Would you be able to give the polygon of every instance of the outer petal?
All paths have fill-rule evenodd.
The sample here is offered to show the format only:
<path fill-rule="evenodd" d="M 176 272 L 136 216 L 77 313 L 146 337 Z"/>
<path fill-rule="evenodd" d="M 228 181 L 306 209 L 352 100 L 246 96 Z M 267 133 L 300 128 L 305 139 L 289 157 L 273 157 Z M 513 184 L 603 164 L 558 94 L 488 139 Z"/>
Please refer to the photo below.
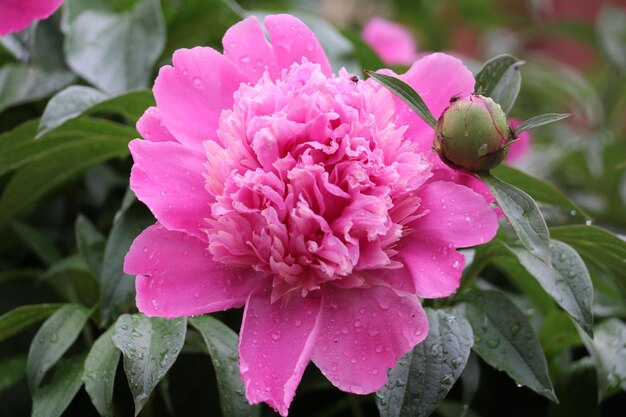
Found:
<path fill-rule="evenodd" d="M 417 231 L 402 240 L 399 248 L 400 252 L 398 256 L 412 275 L 417 296 L 427 298 L 438 298 L 448 296 L 458 288 L 465 261 L 464 256 L 457 252 L 451 244 L 431 235 L 421 235 L 421 232 Z"/>
<path fill-rule="evenodd" d="M 442 53 L 433 53 L 417 61 L 401 78 L 414 88 L 421 96 L 434 116 L 438 118 L 449 103 L 450 98 L 455 95 L 466 95 L 472 93 L 475 82 L 472 74 L 459 59 Z M 400 99 L 395 98 L 396 106 L 399 116 L 398 123 L 409 126 L 405 136 L 419 143 L 421 151 L 425 152 L 431 149 L 434 131 L 413 111 Z"/>
<path fill-rule="evenodd" d="M 309 61 L 320 64 L 323 73 L 328 76 L 332 76 L 332 69 L 326 56 L 314 33 L 301 21 L 295 17 L 290 15 L 283 14 L 281 15 L 271 15 L 266 17 L 264 22 L 269 34 L 279 68 L 289 68 L 294 62 L 301 63 L 303 57 Z"/>
<path fill-rule="evenodd" d="M 63 0 L 2 0 L 0 16 L 0 37 L 10 33 L 17 32 L 27 28 L 35 19 L 45 19 L 54 13 L 62 4 Z"/>
<path fill-rule="evenodd" d="M 259 275 L 251 269 L 227 269 L 223 266 L 212 261 L 205 243 L 182 232 L 169 231 L 157 223 L 143 231 L 134 241 L 125 259 L 124 271 L 129 274 L 138 275 L 136 279 L 136 304 L 140 311 L 147 315 L 164 317 L 168 318 L 203 314 L 242 306 L 250 293 L 259 280 Z"/>
<path fill-rule="evenodd" d="M 444 181 L 439 181 L 425 185 L 420 195 L 422 199 L 421 207 L 429 213 L 410 224 L 414 231 L 402 239 L 398 248 L 400 258 L 413 277 L 417 295 L 429 298 L 446 297 L 458 288 L 465 259 L 454 248 L 469 246 L 487 242 L 494 237 L 498 227 L 497 217 L 494 211 L 482 197 L 467 187 Z"/>
<path fill-rule="evenodd" d="M 204 187 L 202 154 L 193 151 L 176 142 L 154 142 L 143 140 L 132 140 L 129 145 L 135 163 L 131 171 L 130 186 L 140 200 L 146 204 L 162 224 L 169 229 L 183 231 L 206 241 L 206 236 L 203 231 L 207 226 L 203 219 L 210 215 L 210 209 L 211 197 Z"/>
<path fill-rule="evenodd" d="M 191 49 L 180 49 L 175 52 L 173 58 L 173 66 L 162 67 L 156 80 L 153 90 L 157 105 L 161 112 L 163 123 L 180 143 L 202 150 L 202 141 L 210 139 L 217 140 L 216 130 L 222 109 L 231 108 L 233 103 L 233 94 L 242 82 L 250 81 L 229 59 L 209 47 L 198 47 Z"/>
<path fill-rule="evenodd" d="M 454 248 L 471 246 L 484 243 L 492 239 L 496 234 L 498 227 L 497 217 L 492 209 L 482 196 L 464 186 L 444 181 L 439 181 L 428 184 L 421 189 L 420 196 L 422 200 L 420 208 L 430 210 L 428 214 L 418 219 L 411 225 L 415 230 L 416 239 L 425 236 L 434 236 L 443 241 L 452 244 Z"/>
<path fill-rule="evenodd" d="M 224 55 L 233 61 L 246 76 L 253 82 L 258 81 L 267 69 L 272 79 L 277 79 L 280 75 L 280 69 L 277 64 L 273 49 L 267 40 L 265 34 L 257 17 L 251 16 L 234 25 L 228 29 L 223 38 Z"/>
<path fill-rule="evenodd" d="M 288 409 L 309 359 L 319 332 L 321 317 L 321 298 L 310 295 L 305 298 L 296 296 L 286 301 L 271 302 L 271 287 L 268 282 L 267 286 L 251 294 L 246 306 L 240 336 L 239 348 L 241 373 L 246 389 L 247 398 L 252 403 L 266 402 L 283 416 L 287 415 Z"/>
<path fill-rule="evenodd" d="M 325 294 L 324 314 L 319 337 L 313 353 L 313 361 L 333 384 L 342 390 L 360 394 L 370 393 L 382 387 L 387 379 L 387 370 L 395 366 L 398 359 L 426 337 L 428 328 L 428 320 L 416 296 L 408 295 L 402 297 L 386 286 L 375 286 L 370 288 L 350 289 L 330 288 Z"/>
<path fill-rule="evenodd" d="M 136 127 L 138 131 L 144 139 L 156 142 L 171 141 L 176 141 L 176 140 L 163 124 L 160 110 L 156 107 L 149 107 L 137 122 Z"/>
<path fill-rule="evenodd" d="M 398 23 L 379 17 L 374 17 L 365 25 L 362 35 L 365 42 L 380 56 L 381 60 L 390 65 L 411 65 L 417 58 L 416 44 L 413 36 L 405 27 Z"/>

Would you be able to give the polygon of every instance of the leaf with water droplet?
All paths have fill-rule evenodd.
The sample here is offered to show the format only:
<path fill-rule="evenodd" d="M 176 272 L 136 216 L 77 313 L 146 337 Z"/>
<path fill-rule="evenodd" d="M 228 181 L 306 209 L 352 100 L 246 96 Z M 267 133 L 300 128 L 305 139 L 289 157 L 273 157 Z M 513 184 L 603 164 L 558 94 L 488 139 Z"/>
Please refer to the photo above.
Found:
<path fill-rule="evenodd" d="M 215 369 L 220 397 L 220 403 L 224 415 L 234 417 L 251 417 L 260 415 L 260 408 L 249 404 L 245 396 L 243 383 L 239 372 L 238 361 L 238 336 L 224 324 L 209 315 L 189 318 L 189 323 L 200 332 L 204 340 Z"/>
<path fill-rule="evenodd" d="M 37 387 L 33 393 L 33 404 L 31 417 L 60 417 L 70 404 L 78 392 L 82 384 L 83 365 L 85 357 L 84 353 L 70 358 L 61 360 L 51 371 L 51 376 L 43 386 Z"/>
<path fill-rule="evenodd" d="M 611 318 L 594 327 L 594 338 L 592 339 L 577 326 L 580 335 L 586 347 L 594 361 L 598 378 L 598 394 L 601 401 L 620 389 L 626 390 L 626 324 L 617 318 Z"/>
<path fill-rule="evenodd" d="M 410 352 L 400 359 L 396 367 L 390 370 L 387 384 L 377 392 L 376 399 L 378 408 L 382 417 L 424 417 L 430 415 L 446 396 L 448 392 L 461 374 L 467 362 L 473 342 L 471 327 L 465 318 L 459 315 L 453 310 L 436 310 L 426 308 L 429 322 L 429 330 L 428 337 Z"/>
<path fill-rule="evenodd" d="M 80 333 L 93 311 L 81 305 L 75 304 L 67 304 L 60 308 L 49 318 L 45 321 L 36 334 L 30 347 L 28 355 L 27 366 L 27 374 L 30 391 L 34 392 L 41 382 L 46 373 L 61 357 L 74 342 Z"/>
<path fill-rule="evenodd" d="M 169 320 L 161 318 L 149 317 L 139 314 L 131 315 L 125 314 L 118 318 L 112 338 L 114 345 L 122 352 L 124 367 L 135 403 L 135 415 L 138 415 L 153 390 L 175 361 L 183 346 L 186 332 L 186 319 L 182 318 Z"/>
<path fill-rule="evenodd" d="M 556 240 L 551 240 L 551 267 L 521 248 L 512 248 L 503 243 L 506 248 L 517 258 L 519 262 L 537 281 L 548 294 L 592 336 L 593 314 L 592 310 L 593 298 L 593 285 L 587 268 L 581 257 L 571 246 Z"/>
<path fill-rule="evenodd" d="M 115 328 L 111 327 L 97 339 L 91 348 L 85 362 L 85 371 L 83 375 L 83 381 L 85 385 L 85 389 L 89 395 L 94 406 L 103 417 L 109 417 L 113 416 L 113 390 L 116 371 L 119 360 L 120 352 L 113 343 L 112 336 Z"/>
<path fill-rule="evenodd" d="M 525 192 L 499 179 L 487 172 L 479 174 L 479 176 L 487 186 L 494 197 L 515 231 L 522 245 L 531 253 L 535 256 L 548 264 L 550 263 L 550 237 L 548 228 L 544 219 L 535 201 Z"/>
<path fill-rule="evenodd" d="M 624 279 L 624 269 L 626 266 L 626 242 L 610 232 L 596 226 L 574 225 L 552 228 L 551 231 L 553 238 L 557 239 L 572 246 L 589 264 L 594 265 L 606 273 L 612 278 L 615 285 L 619 288 L 623 298 L 626 298 L 626 279 Z"/>
<path fill-rule="evenodd" d="M 554 401 L 557 401 L 548 373 L 547 364 L 541 348 L 533 330 L 521 311 L 504 295 L 497 291 L 480 291 L 474 290 L 463 294 L 460 300 L 465 301 L 461 310 L 475 332 L 484 327 L 486 329 L 483 337 L 475 339 L 473 350 L 489 364 L 497 369 L 503 370 L 518 383 L 526 386 Z M 515 328 L 515 332 L 510 331 Z"/>

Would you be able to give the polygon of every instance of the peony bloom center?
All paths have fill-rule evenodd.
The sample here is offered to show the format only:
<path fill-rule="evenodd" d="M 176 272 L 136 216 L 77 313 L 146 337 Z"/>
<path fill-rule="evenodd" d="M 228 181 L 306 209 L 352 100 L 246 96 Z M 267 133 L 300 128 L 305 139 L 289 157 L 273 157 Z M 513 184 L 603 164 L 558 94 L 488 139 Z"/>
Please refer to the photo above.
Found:
<path fill-rule="evenodd" d="M 208 223 L 209 250 L 215 261 L 230 265 L 246 265 L 273 277 L 272 300 L 296 290 L 304 296 L 330 280 L 344 288 L 362 287 L 366 282 L 361 272 L 371 269 L 391 269 L 403 267 L 394 257 L 398 241 L 412 231 L 409 223 L 424 214 L 414 193 L 431 176 L 429 163 L 403 135 L 405 128 L 393 125 L 394 109 L 390 94 L 374 82 L 357 80 L 344 70 L 332 78 L 324 75 L 319 65 L 304 61 L 283 71 L 281 78 L 274 82 L 267 74 L 254 85 L 244 84 L 235 92 L 233 109 L 222 111 L 217 132 L 218 140 L 204 142 L 208 161 L 206 165 L 206 188 L 215 200 Z"/>

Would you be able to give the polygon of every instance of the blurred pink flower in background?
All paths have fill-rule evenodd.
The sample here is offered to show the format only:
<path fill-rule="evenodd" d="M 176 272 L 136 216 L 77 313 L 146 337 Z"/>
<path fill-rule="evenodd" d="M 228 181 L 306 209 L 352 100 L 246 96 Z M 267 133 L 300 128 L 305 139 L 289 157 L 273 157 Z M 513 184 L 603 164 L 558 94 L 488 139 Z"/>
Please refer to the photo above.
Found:
<path fill-rule="evenodd" d="M 509 149 L 504 162 L 510 165 L 518 165 L 522 161 L 530 154 L 532 137 L 530 131 L 526 131 L 519 134 L 517 141 L 509 145 Z M 515 129 L 521 125 L 522 121 L 518 119 L 513 118 L 508 121 L 510 126 Z"/>
<path fill-rule="evenodd" d="M 224 54 L 205 47 L 176 50 L 172 65 L 161 68 L 153 90 L 157 106 L 146 111 L 137 126 L 145 140 L 133 140 L 130 145 L 134 161 L 130 181 L 133 192 L 151 209 L 158 221 L 137 237 L 125 259 L 125 272 L 136 275 L 137 307 L 147 315 L 167 317 L 190 316 L 245 306 L 239 341 L 240 369 L 250 403 L 265 402 L 285 416 L 309 360 L 339 389 L 360 394 L 370 393 L 385 385 L 388 368 L 427 336 L 428 322 L 418 298 L 448 297 L 458 287 L 465 259 L 456 249 L 488 242 L 497 230 L 497 219 L 484 185 L 474 178 L 452 171 L 431 151 L 433 132 L 411 109 L 372 79 L 355 81 L 345 69 L 334 76 L 325 54 L 311 30 L 291 15 L 266 16 L 264 21 L 271 45 L 256 17 L 250 17 L 228 29 L 223 39 Z M 439 116 L 453 95 L 473 92 L 473 74 L 458 60 L 444 54 L 432 54 L 416 62 L 402 78 L 419 91 L 434 114 Z"/>
<path fill-rule="evenodd" d="M 60 6 L 64 0 L 0 0 L 0 37 L 11 33 L 20 31 L 26 28 L 36 19 L 45 19 L 54 13 Z"/>
<path fill-rule="evenodd" d="M 380 17 L 374 17 L 363 28 L 362 36 L 365 42 L 372 48 L 385 64 L 390 65 L 403 65 L 410 66 L 418 58 L 415 40 L 413 36 L 407 28 L 400 24 Z"/>

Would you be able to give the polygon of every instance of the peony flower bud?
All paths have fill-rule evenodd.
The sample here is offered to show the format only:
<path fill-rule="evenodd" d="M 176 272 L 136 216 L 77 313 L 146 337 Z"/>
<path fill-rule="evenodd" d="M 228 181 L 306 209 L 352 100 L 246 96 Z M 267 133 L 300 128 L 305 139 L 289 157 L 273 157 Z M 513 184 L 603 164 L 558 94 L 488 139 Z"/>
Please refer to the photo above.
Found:
<path fill-rule="evenodd" d="M 451 98 L 451 104 L 443 112 L 435 128 L 434 148 L 445 163 L 454 168 L 478 172 L 490 170 L 500 164 L 505 157 L 508 150 L 508 145 L 514 138 L 514 133 L 507 123 L 506 116 L 499 105 L 490 98 L 479 95 L 471 95 L 460 99 Z"/>

